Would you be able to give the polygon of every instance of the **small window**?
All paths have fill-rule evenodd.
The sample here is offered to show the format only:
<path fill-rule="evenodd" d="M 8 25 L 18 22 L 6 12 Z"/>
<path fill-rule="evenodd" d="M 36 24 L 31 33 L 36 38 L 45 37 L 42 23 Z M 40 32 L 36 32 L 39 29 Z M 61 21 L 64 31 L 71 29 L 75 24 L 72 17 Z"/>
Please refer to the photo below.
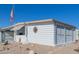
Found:
<path fill-rule="evenodd" d="M 23 33 L 19 33 L 19 35 L 25 35 Z"/>
<path fill-rule="evenodd" d="M 18 29 L 16 34 L 19 35 L 25 35 L 25 27 L 21 28 L 19 31 Z"/>

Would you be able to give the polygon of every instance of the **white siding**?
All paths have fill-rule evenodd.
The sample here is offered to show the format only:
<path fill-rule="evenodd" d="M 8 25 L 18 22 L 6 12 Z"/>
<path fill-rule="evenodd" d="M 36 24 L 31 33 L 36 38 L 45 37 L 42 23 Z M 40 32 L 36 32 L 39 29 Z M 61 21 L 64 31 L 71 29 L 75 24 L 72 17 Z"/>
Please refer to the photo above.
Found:
<path fill-rule="evenodd" d="M 57 35 L 57 45 L 64 44 L 65 44 L 65 36 L 64 35 L 60 36 L 62 35 Z"/>
<path fill-rule="evenodd" d="M 17 35 L 17 31 L 14 32 L 14 40 L 15 42 L 19 42 L 20 38 L 21 39 L 21 43 L 26 44 L 28 43 L 27 36 L 27 26 L 25 26 L 25 34 L 23 35 Z"/>
<path fill-rule="evenodd" d="M 79 30 L 78 29 L 74 32 L 76 32 L 76 40 L 79 40 Z"/>
<path fill-rule="evenodd" d="M 73 42 L 77 41 L 76 40 L 76 31 L 73 31 Z"/>
<path fill-rule="evenodd" d="M 75 41 L 75 31 L 66 29 L 62 27 L 57 27 L 57 31 L 56 40 L 57 44 L 56 42 L 57 45 L 64 44 L 71 43 Z"/>
<path fill-rule="evenodd" d="M 1 35 L 2 35 L 0 31 L 0 43 L 2 38 Z"/>
<path fill-rule="evenodd" d="M 34 43 L 41 44 L 54 46 L 54 42 L 55 44 L 54 39 L 54 25 L 52 24 L 48 24 L 50 25 L 36 25 L 28 26 L 28 38 L 29 42 Z M 37 29 L 37 33 L 34 33 L 33 28 L 36 27 L 37 27 L 38 31 Z"/>
<path fill-rule="evenodd" d="M 65 44 L 65 29 L 63 28 L 57 27 L 57 34 L 56 35 L 57 45 L 64 44 Z"/>
<path fill-rule="evenodd" d="M 66 43 L 72 43 L 73 41 L 73 31 L 71 30 L 67 30 L 66 28 Z"/>
<path fill-rule="evenodd" d="M 4 33 L 4 39 L 5 41 L 9 41 L 11 44 L 14 40 L 14 32 L 6 31 Z"/>
<path fill-rule="evenodd" d="M 27 43 L 26 36 L 24 35 L 16 35 L 15 37 L 15 41 L 19 43 L 20 38 L 21 39 L 21 43 L 26 44 Z"/>
<path fill-rule="evenodd" d="M 26 36 L 24 35 L 17 35 L 15 30 L 14 35 L 14 41 L 19 43 L 20 38 L 21 39 L 21 43 L 26 44 L 27 42 Z"/>

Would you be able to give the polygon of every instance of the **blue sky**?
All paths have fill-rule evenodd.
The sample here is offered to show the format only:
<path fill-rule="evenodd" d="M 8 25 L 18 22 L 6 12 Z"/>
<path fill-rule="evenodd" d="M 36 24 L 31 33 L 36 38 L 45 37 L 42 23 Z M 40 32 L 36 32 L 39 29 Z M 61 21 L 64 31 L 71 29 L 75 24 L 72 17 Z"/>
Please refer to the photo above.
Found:
<path fill-rule="evenodd" d="M 48 19 L 52 18 L 53 20 L 53 18 L 60 21 L 73 25 L 77 27 L 78 29 L 79 27 L 79 5 L 75 4 L 15 4 L 14 7 L 14 21 L 15 19 L 14 23 L 15 25 L 15 23 L 28 21 L 37 20 Z M 0 27 L 3 27 L 10 26 L 10 14 L 12 6 L 11 4 L 0 4 Z"/>

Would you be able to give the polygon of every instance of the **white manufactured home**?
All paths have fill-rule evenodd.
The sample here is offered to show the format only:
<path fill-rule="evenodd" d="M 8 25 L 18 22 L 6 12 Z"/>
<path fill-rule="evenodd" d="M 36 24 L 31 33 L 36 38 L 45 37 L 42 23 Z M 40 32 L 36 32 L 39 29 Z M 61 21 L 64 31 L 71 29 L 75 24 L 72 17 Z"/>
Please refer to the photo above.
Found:
<path fill-rule="evenodd" d="M 42 20 L 29 22 L 25 22 L 19 23 L 15 25 L 9 27 L 3 28 L 0 30 L 0 41 L 2 42 L 6 41 L 13 42 L 17 42 L 25 44 L 32 43 L 34 43 L 44 45 L 54 46 L 58 45 L 71 43 L 75 42 L 75 29 L 77 29 L 73 26 L 68 24 L 66 24 L 62 22 L 51 19 L 46 19 L 48 20 Z"/>

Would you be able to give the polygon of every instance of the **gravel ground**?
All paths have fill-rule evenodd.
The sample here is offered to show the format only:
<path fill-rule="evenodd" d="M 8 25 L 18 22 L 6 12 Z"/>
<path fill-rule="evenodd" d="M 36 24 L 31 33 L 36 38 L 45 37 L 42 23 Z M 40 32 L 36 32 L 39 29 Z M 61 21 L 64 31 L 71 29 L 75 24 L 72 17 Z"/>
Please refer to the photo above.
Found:
<path fill-rule="evenodd" d="M 74 49 L 75 49 L 79 50 L 79 42 L 76 42 L 76 43 L 64 45 L 65 46 L 59 46 L 55 47 L 42 45 L 36 44 L 30 43 L 32 44 L 25 44 L 25 45 L 17 43 L 10 44 L 6 45 L 0 44 L 0 54 L 78 54 L 79 52 L 79 51 L 75 51 Z"/>

